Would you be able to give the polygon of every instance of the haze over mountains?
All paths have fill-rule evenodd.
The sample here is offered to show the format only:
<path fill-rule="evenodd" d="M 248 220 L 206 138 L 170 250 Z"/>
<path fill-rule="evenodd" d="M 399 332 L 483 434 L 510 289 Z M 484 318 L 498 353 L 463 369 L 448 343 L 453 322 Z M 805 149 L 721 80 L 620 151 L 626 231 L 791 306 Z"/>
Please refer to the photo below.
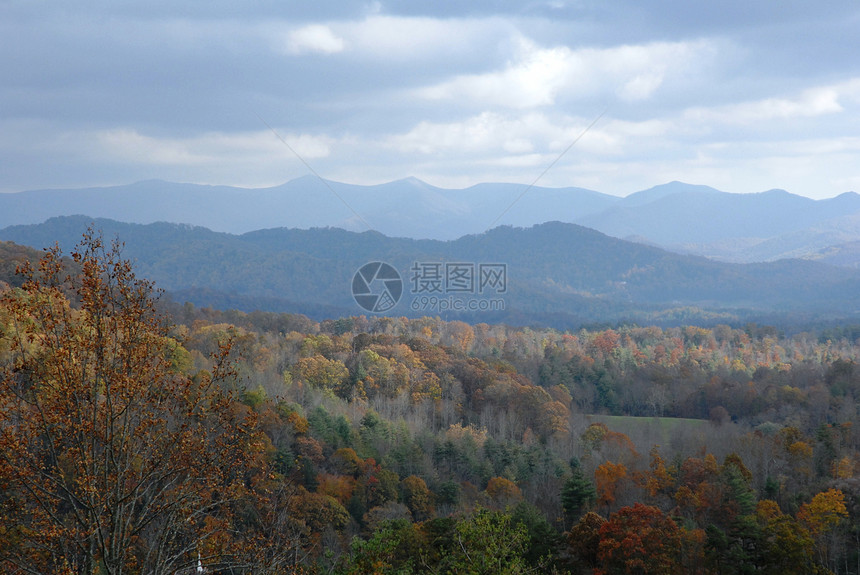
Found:
<path fill-rule="evenodd" d="M 374 186 L 362 186 L 322 180 L 308 175 L 277 187 L 256 189 L 149 181 L 124 186 L 70 190 L 42 190 L 0 195 L 0 228 L 10 225 L 40 223 L 50 217 L 80 214 L 134 223 L 165 221 L 203 226 L 215 231 L 238 233 L 277 227 L 296 228 L 337 227 L 353 231 L 375 230 L 392 237 L 408 237 L 416 239 L 455 239 L 466 234 L 483 232 L 494 224 L 526 226 L 562 218 L 566 220 L 599 212 L 613 204 L 619 198 L 579 188 L 532 188 L 504 217 L 494 222 L 526 188 L 516 184 L 480 184 L 464 190 L 440 189 L 412 177 Z"/>
<path fill-rule="evenodd" d="M 784 258 L 808 258 L 850 267 L 860 266 L 857 247 L 851 243 L 860 241 L 860 195 L 850 192 L 825 200 L 813 200 L 777 189 L 755 194 L 731 194 L 708 187 L 674 182 L 638 192 L 623 198 L 580 188 L 531 188 L 518 184 L 481 184 L 464 189 L 442 189 L 411 177 L 370 187 L 321 180 L 308 175 L 276 187 L 255 189 L 175 183 L 151 180 L 124 186 L 70 190 L 42 190 L 0 195 L 0 226 L 41 223 L 50 217 L 79 214 L 133 223 L 174 222 L 202 226 L 215 231 L 239 234 L 259 229 L 333 227 L 359 232 L 372 229 L 390 237 L 448 240 L 482 232 L 497 225 L 528 226 L 553 221 L 581 224 L 614 237 L 657 245 L 673 251 L 735 262 L 773 261 Z"/>

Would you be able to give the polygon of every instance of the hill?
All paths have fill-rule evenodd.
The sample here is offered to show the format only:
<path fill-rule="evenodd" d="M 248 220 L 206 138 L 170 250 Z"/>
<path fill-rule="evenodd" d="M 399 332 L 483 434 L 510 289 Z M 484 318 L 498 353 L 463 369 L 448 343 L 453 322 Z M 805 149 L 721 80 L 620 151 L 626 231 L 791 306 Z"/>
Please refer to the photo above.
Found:
<path fill-rule="evenodd" d="M 366 313 L 357 306 L 350 290 L 356 270 L 368 262 L 385 261 L 400 272 L 404 297 L 388 313 L 408 316 L 440 314 L 449 318 L 569 327 L 597 321 L 682 322 L 726 323 L 777 313 L 848 317 L 860 308 L 860 272 L 810 261 L 790 260 L 761 264 L 731 264 L 668 252 L 659 248 L 617 239 L 578 225 L 553 222 L 526 228 L 502 227 L 450 241 L 391 238 L 375 232 L 356 233 L 328 227 L 306 230 L 278 228 L 233 235 L 193 226 L 161 223 L 142 225 L 98 219 L 93 222 L 108 237 L 118 236 L 125 242 L 126 255 L 134 260 L 140 273 L 177 296 L 199 305 L 307 313 L 319 318 Z M 507 290 L 459 292 L 451 291 L 421 292 L 415 289 L 419 280 L 428 278 L 415 271 L 418 265 L 441 266 L 445 264 L 505 264 Z M 75 217 L 52 218 L 43 224 L 0 229 L 0 238 L 41 249 L 58 241 L 65 251 L 73 247 L 93 218 Z M 503 309 L 484 311 L 443 309 L 439 300 L 457 301 L 501 300 Z M 421 296 L 439 296 L 428 309 Z"/>

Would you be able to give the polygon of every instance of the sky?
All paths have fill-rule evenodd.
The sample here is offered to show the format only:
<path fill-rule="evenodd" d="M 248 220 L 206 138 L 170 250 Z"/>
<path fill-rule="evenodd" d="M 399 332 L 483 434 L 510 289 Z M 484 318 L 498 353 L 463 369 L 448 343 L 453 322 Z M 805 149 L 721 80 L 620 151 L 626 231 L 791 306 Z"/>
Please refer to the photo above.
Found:
<path fill-rule="evenodd" d="M 512 182 L 555 187 L 578 186 L 620 196 L 674 180 L 742 193 L 779 188 L 817 199 L 860 189 L 860 4 L 854 0 L 731 0 L 703 3 L 686 0 L 417 1 L 287 0 L 80 1 L 0 0 L 0 192 L 125 184 L 148 179 L 254 187 L 272 186 L 312 173 L 337 181 L 371 185 L 413 176 L 440 187 L 459 188 L 482 182 Z"/>

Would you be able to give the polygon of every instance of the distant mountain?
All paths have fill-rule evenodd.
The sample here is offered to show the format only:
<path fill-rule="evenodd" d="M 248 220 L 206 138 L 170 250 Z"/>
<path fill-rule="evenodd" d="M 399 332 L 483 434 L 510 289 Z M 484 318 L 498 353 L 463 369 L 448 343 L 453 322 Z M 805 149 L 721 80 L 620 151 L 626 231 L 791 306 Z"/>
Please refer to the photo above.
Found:
<path fill-rule="evenodd" d="M 860 211 L 860 194 L 848 193 L 831 199 L 818 201 L 776 190 L 755 194 L 735 194 L 697 189 L 668 194 L 645 204 L 625 205 L 624 200 L 601 213 L 577 219 L 577 223 L 616 237 L 640 236 L 668 248 L 681 248 L 743 238 L 761 241 L 806 229 L 831 219 Z"/>
<path fill-rule="evenodd" d="M 717 194 L 722 193 L 715 189 L 707 186 L 686 184 L 682 182 L 674 181 L 669 183 L 656 186 L 642 191 L 636 192 L 625 197 L 616 204 L 625 208 L 630 208 L 645 205 L 664 198 L 678 194 Z"/>
<path fill-rule="evenodd" d="M 403 296 L 391 315 L 443 315 L 449 319 L 576 327 L 584 323 L 626 320 L 653 323 L 732 323 L 769 314 L 792 314 L 852 317 L 860 308 L 860 272 L 809 261 L 791 260 L 762 264 L 726 264 L 699 257 L 679 255 L 658 248 L 617 239 L 577 225 L 553 222 L 527 228 L 497 227 L 488 232 L 448 241 L 391 238 L 376 232 L 355 233 L 339 229 L 270 229 L 235 235 L 192 226 L 160 223 L 143 225 L 100 219 L 93 223 L 108 237 L 117 236 L 125 242 L 125 254 L 136 262 L 137 271 L 181 299 L 200 305 L 296 312 L 328 317 L 366 313 L 354 302 L 351 291 L 355 272 L 367 262 L 384 261 L 399 271 L 403 284 Z M 416 307 L 416 263 L 444 263 L 505 264 L 508 283 L 505 293 L 467 294 L 466 299 L 497 297 L 504 301 L 504 311 L 459 313 Z M 38 225 L 14 226 L 0 230 L 0 238 L 39 248 L 58 242 L 66 252 L 76 244 L 92 218 L 63 216 Z"/>
<path fill-rule="evenodd" d="M 860 195 L 850 192 L 825 200 L 814 200 L 777 189 L 751 195 L 727 193 L 705 186 L 673 181 L 621 198 L 582 188 L 545 188 L 503 183 L 481 184 L 463 189 L 441 189 L 413 177 L 373 186 L 353 185 L 306 176 L 276 187 L 256 189 L 146 181 L 126 186 L 72 190 L 43 190 L 0 195 L 0 226 L 41 223 L 49 217 L 80 214 L 142 224 L 166 221 L 202 226 L 214 231 L 238 234 L 260 229 L 334 227 L 360 232 L 372 230 L 394 238 L 452 240 L 502 225 L 526 227 L 551 221 L 579 224 L 612 236 L 687 254 L 740 263 L 771 261 L 787 258 L 822 258 L 820 251 L 860 239 Z"/>
<path fill-rule="evenodd" d="M 843 216 L 818 222 L 807 228 L 755 242 L 744 249 L 728 253 L 722 256 L 710 245 L 707 249 L 714 252 L 716 256 L 726 260 L 754 262 L 790 258 L 802 258 L 823 261 L 820 255 L 821 251 L 831 251 L 839 246 L 860 240 L 860 212 Z M 835 265 L 847 265 L 833 260 L 827 262 Z"/>
<path fill-rule="evenodd" d="M 375 230 L 393 237 L 453 239 L 469 233 L 479 233 L 494 225 L 527 226 L 555 219 L 570 221 L 601 211 L 617 201 L 617 197 L 579 188 L 554 189 L 511 184 L 482 184 L 464 189 L 444 189 L 410 178 L 373 186 L 352 185 L 306 176 L 272 188 L 250 189 L 175 183 L 152 180 L 124 186 L 70 190 L 40 190 L 0 195 L 0 226 L 41 223 L 50 217 L 80 214 L 142 224 L 166 221 L 203 226 L 216 231 L 239 233 L 274 227 L 303 228 L 335 226 L 355 231 Z"/>

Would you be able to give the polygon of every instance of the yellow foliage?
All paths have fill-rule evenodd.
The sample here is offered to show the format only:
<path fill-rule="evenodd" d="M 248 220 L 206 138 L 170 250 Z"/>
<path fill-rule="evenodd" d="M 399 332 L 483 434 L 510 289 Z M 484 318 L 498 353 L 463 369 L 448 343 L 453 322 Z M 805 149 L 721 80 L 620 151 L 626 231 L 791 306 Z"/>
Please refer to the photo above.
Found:
<path fill-rule="evenodd" d="M 848 515 L 843 492 L 832 488 L 827 491 L 819 493 L 813 497 L 812 501 L 803 505 L 797 513 L 797 519 L 806 526 L 813 535 L 817 536 L 829 531 L 841 522 Z"/>
<path fill-rule="evenodd" d="M 807 459 L 812 457 L 813 453 L 812 447 L 803 441 L 796 441 L 789 446 L 788 449 L 789 452 L 792 457 Z"/>
<path fill-rule="evenodd" d="M 766 523 L 774 518 L 782 515 L 782 512 L 777 503 L 771 500 L 760 500 L 756 507 L 756 517 L 761 521 Z"/>
<path fill-rule="evenodd" d="M 855 462 L 851 456 L 845 456 L 837 462 L 834 462 L 833 471 L 834 476 L 839 479 L 847 479 L 852 478 L 855 474 Z"/>
<path fill-rule="evenodd" d="M 464 426 L 459 423 L 456 423 L 451 425 L 445 434 L 447 439 L 454 441 L 461 441 L 467 437 L 470 437 L 478 447 L 482 447 L 488 437 L 488 431 L 484 428 L 478 428 L 470 424 L 468 426 Z"/>

